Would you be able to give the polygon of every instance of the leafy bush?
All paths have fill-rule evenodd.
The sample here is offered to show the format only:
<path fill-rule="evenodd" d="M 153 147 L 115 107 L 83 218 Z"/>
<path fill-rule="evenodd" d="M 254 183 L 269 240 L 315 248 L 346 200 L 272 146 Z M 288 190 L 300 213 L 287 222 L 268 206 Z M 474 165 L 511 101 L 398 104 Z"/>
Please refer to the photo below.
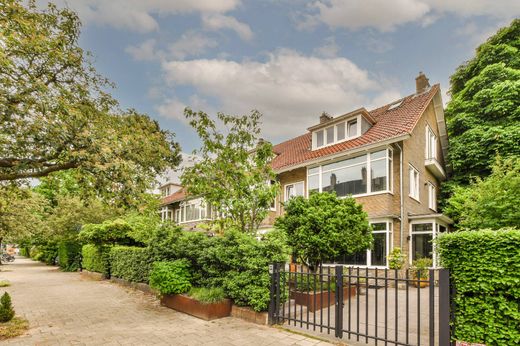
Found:
<path fill-rule="evenodd" d="M 11 299 L 10 295 L 9 295 L 6 291 L 0 299 L 0 322 L 3 323 L 8 322 L 12 320 L 15 314 L 15 312 L 12 306 Z"/>
<path fill-rule="evenodd" d="M 91 244 L 87 244 L 82 247 L 82 267 L 89 271 L 102 273 L 106 278 L 110 278 L 110 246 L 98 246 Z"/>
<path fill-rule="evenodd" d="M 412 274 L 415 278 L 422 279 L 428 279 L 429 277 L 429 268 L 433 266 L 433 262 L 432 259 L 428 258 L 418 258 L 412 262 L 412 268 L 411 266 Z"/>
<path fill-rule="evenodd" d="M 188 295 L 198 301 L 204 304 L 216 303 L 221 301 L 225 299 L 225 293 L 223 288 L 217 287 L 208 288 L 204 287 L 194 287 L 189 291 Z"/>
<path fill-rule="evenodd" d="M 295 279 L 291 278 L 296 286 L 296 290 L 302 292 L 321 291 L 319 290 L 328 291 L 335 291 L 336 287 L 335 282 L 335 277 L 331 277 L 330 282 L 326 281 L 321 282 L 322 275 L 316 274 L 308 274 L 310 275 L 305 274 L 301 275 L 297 274 Z M 323 279 L 327 279 L 325 276 Z"/>
<path fill-rule="evenodd" d="M 191 275 L 189 271 L 189 262 L 186 260 L 178 260 L 170 262 L 154 262 L 150 275 L 150 286 L 159 291 L 162 295 L 169 294 L 179 294 L 187 292 L 191 287 Z"/>
<path fill-rule="evenodd" d="M 58 263 L 63 271 L 76 271 L 80 268 L 81 254 L 81 245 L 76 241 L 61 241 L 58 246 Z"/>
<path fill-rule="evenodd" d="M 127 244 L 132 243 L 132 239 L 127 235 L 134 230 L 132 228 L 125 220 L 117 219 L 106 221 L 100 224 L 87 224 L 83 226 L 79 236 L 80 241 L 87 243 L 99 245 L 114 244 L 118 243 L 121 244 Z"/>
<path fill-rule="evenodd" d="M 405 257 L 400 248 L 396 247 L 390 252 L 390 253 L 388 257 L 389 267 L 391 269 L 401 269 L 403 266 L 405 262 Z"/>
<path fill-rule="evenodd" d="M 20 255 L 26 257 L 30 257 L 30 249 L 24 246 L 20 248 Z"/>
<path fill-rule="evenodd" d="M 148 283 L 152 260 L 147 248 L 132 247 L 124 246 L 115 246 L 110 249 L 110 254 L 111 276 L 123 279 L 132 282 Z"/>
<path fill-rule="evenodd" d="M 30 256 L 35 260 L 40 261 L 45 263 L 49 265 L 55 265 L 56 263 L 57 258 L 58 254 L 58 245 L 55 243 L 48 243 L 46 244 L 37 246 L 35 250 L 34 257 Z"/>
<path fill-rule="evenodd" d="M 292 247 L 294 255 L 309 267 L 313 272 L 325 261 L 337 257 L 341 254 L 349 255 L 368 249 L 372 244 L 373 239 L 367 213 L 363 211 L 362 205 L 356 202 L 354 198 L 338 198 L 335 193 L 312 193 L 308 199 L 300 196 L 291 199 L 285 206 L 285 214 L 276 220 L 275 227 L 286 232 L 288 237 L 288 243 Z"/>
<path fill-rule="evenodd" d="M 520 230 L 514 229 L 504 229 L 497 231 L 488 230 L 472 231 L 466 231 L 442 235 L 438 238 L 437 243 L 442 266 L 450 269 L 453 281 L 456 288 L 455 303 L 455 328 L 454 335 L 456 339 L 489 345 L 520 345 L 520 311 L 517 306 L 520 299 Z"/>

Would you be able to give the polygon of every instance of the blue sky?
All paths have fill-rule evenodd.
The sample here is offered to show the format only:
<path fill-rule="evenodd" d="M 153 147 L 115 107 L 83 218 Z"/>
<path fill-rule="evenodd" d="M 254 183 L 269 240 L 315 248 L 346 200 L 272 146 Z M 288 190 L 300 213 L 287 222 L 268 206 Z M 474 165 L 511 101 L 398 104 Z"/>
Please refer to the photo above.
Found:
<path fill-rule="evenodd" d="M 520 0 L 474 0 L 470 1 L 442 0 L 317 0 L 313 1 L 283 0 L 248 1 L 244 0 L 148 0 L 58 0 L 57 4 L 75 9 L 84 23 L 80 45 L 94 54 L 94 64 L 98 71 L 117 84 L 113 94 L 124 108 L 134 108 L 158 120 L 162 126 L 175 132 L 184 152 L 190 152 L 198 146 L 196 135 L 185 122 L 182 111 L 186 106 L 213 114 L 219 111 L 234 114 L 243 114 L 258 108 L 264 115 L 263 136 L 275 143 L 302 133 L 317 120 L 323 110 L 335 116 L 362 106 L 370 109 L 414 92 L 416 75 L 423 70 L 433 83 L 440 83 L 444 93 L 448 90 L 449 77 L 458 65 L 472 56 L 476 47 L 499 28 L 520 15 Z"/>

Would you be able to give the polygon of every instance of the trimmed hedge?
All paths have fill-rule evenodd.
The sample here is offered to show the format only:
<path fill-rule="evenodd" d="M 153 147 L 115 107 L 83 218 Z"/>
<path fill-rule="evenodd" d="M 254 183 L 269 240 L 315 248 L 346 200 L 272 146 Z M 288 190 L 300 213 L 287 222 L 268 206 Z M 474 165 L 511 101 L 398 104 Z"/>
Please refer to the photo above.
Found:
<path fill-rule="evenodd" d="M 115 246 L 110 249 L 110 254 L 111 276 L 123 279 L 132 282 L 148 283 L 152 260 L 152 259 L 147 248 L 123 246 Z"/>
<path fill-rule="evenodd" d="M 49 265 L 55 265 L 57 260 L 58 252 L 58 245 L 54 243 L 51 243 L 43 245 L 35 246 L 31 249 L 30 254 L 32 259 L 45 263 Z"/>
<path fill-rule="evenodd" d="M 81 245 L 76 241 L 63 241 L 59 243 L 58 250 L 58 263 L 63 271 L 76 271 L 80 268 L 81 254 Z"/>
<path fill-rule="evenodd" d="M 468 342 L 483 343 L 489 346 L 494 345 L 520 345 L 520 230 L 514 229 L 504 229 L 496 231 L 490 230 L 456 232 L 440 236 L 437 241 L 442 266 L 449 269 L 456 289 L 455 302 L 455 339 Z"/>
<path fill-rule="evenodd" d="M 87 244 L 82 247 L 82 268 L 83 268 L 89 271 L 102 273 L 106 278 L 110 278 L 110 246 L 98 246 L 91 244 Z"/>

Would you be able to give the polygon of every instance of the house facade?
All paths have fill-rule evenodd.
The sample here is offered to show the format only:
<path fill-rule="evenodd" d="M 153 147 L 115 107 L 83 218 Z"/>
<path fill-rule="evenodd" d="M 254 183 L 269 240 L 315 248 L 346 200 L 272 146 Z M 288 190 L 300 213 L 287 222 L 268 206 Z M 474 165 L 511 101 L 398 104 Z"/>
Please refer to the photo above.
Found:
<path fill-rule="evenodd" d="M 437 211 L 437 201 L 441 182 L 446 179 L 445 159 L 448 143 L 440 87 L 436 85 L 430 86 L 427 77 L 421 73 L 416 79 L 416 93 L 370 111 L 362 108 L 334 117 L 322 113 L 317 124 L 307 129 L 307 133 L 274 146 L 273 150 L 276 156 L 271 163 L 281 187 L 272 209 L 262 224 L 261 232 L 273 228 L 274 220 L 284 212 L 283 205 L 293 196 L 308 196 L 312 191 L 325 192 L 335 191 L 339 197 L 352 196 L 361 204 L 368 215 L 373 228 L 374 248 L 357 254 L 330 259 L 331 263 L 377 268 L 387 268 L 389 254 L 393 248 L 400 247 L 410 263 L 418 257 L 432 257 L 435 267 L 437 263 L 433 241 L 439 234 L 448 230 L 451 220 Z M 215 217 L 201 198 L 188 199 L 183 189 L 163 198 L 163 209 L 168 217 L 189 229 L 196 229 L 197 223 Z"/>

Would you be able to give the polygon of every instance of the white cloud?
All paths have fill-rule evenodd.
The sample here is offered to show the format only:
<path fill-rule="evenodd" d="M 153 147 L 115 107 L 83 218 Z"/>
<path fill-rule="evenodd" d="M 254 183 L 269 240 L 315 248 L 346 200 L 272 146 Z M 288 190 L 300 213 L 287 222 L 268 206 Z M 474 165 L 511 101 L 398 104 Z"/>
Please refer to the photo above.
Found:
<path fill-rule="evenodd" d="M 337 44 L 334 37 L 330 37 L 326 38 L 323 45 L 314 49 L 314 53 L 319 56 L 323 57 L 328 58 L 336 57 L 338 53 L 340 48 Z"/>
<path fill-rule="evenodd" d="M 217 42 L 210 38 L 199 33 L 191 31 L 187 31 L 189 32 L 183 34 L 179 40 L 172 44 L 169 48 L 171 55 L 175 58 L 179 59 L 183 59 L 188 56 L 197 56 L 205 52 L 209 48 L 213 48 L 217 46 Z"/>
<path fill-rule="evenodd" d="M 149 32 L 158 30 L 159 25 L 154 16 L 157 15 L 166 15 L 188 13 L 225 13 L 234 9 L 240 4 L 240 0 L 221 0 L 217 1 L 211 0 L 122 0 L 77 0 L 73 1 L 59 0 L 55 2 L 60 5 L 69 7 L 77 11 L 81 19 L 86 22 L 112 26 L 117 28 L 140 32 Z M 45 0 L 40 0 L 39 3 L 44 5 L 49 1 Z"/>
<path fill-rule="evenodd" d="M 128 53 L 137 61 L 152 61 L 158 58 L 158 53 L 156 49 L 156 41 L 153 39 L 148 39 L 140 44 L 133 46 L 129 46 L 124 50 Z"/>
<path fill-rule="evenodd" d="M 319 115 L 324 110 L 332 114 L 344 113 L 362 105 L 371 104 L 371 100 L 365 96 L 367 92 L 382 93 L 383 89 L 380 82 L 370 77 L 367 71 L 363 70 L 346 58 L 321 58 L 305 56 L 293 51 L 281 50 L 267 56 L 266 62 L 249 61 L 237 62 L 228 60 L 204 59 L 185 61 L 171 61 L 163 63 L 167 83 L 171 86 L 188 86 L 194 89 L 197 97 L 185 103 L 177 99 L 170 100 L 159 107 L 161 115 L 178 115 L 186 103 L 195 109 L 203 105 L 201 97 L 215 99 L 220 103 L 213 107 L 224 112 L 235 114 L 244 114 L 255 108 L 264 113 L 264 135 L 269 138 L 302 134 L 306 127 L 316 123 Z M 190 101 L 194 101 L 199 105 L 193 106 Z"/>
<path fill-rule="evenodd" d="M 308 14 L 303 23 L 296 23 L 297 27 L 310 27 L 319 21 L 333 28 L 343 27 L 351 30 L 355 30 L 366 27 L 372 27 L 382 31 L 390 31 L 405 23 L 416 22 L 424 26 L 430 25 L 444 14 L 452 14 L 462 17 L 487 16 L 499 19 L 511 19 L 520 15 L 520 0 L 479 0 L 465 1 L 443 0 L 351 0 L 347 1 L 337 0 L 318 0 L 310 7 L 310 11 L 318 13 Z"/>
<path fill-rule="evenodd" d="M 246 41 L 252 39 L 253 33 L 248 25 L 239 21 L 235 18 L 230 16 L 226 16 L 221 14 L 209 14 L 202 17 L 203 24 L 205 28 L 213 30 L 230 29 L 236 32 L 239 36 L 241 38 Z"/>
<path fill-rule="evenodd" d="M 216 109 L 212 106 L 203 98 L 197 95 L 192 95 L 188 102 L 184 102 L 175 97 L 168 98 L 161 104 L 156 107 L 158 114 L 165 118 L 176 120 L 188 125 L 188 122 L 184 115 L 184 109 L 188 107 L 195 111 L 203 111 L 209 114 L 216 114 Z"/>

